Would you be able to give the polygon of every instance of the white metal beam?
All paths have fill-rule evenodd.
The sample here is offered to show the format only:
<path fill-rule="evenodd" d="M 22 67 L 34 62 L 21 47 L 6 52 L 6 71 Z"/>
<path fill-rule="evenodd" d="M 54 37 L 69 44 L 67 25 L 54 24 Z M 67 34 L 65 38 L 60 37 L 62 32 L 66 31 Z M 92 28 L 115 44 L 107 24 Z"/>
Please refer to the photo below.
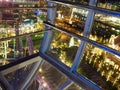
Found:
<path fill-rule="evenodd" d="M 72 66 L 71 69 L 72 72 L 76 71 L 81 61 L 82 56 L 86 45 L 86 42 L 85 41 L 81 41 L 81 42 L 76 55 Z M 95 12 L 93 10 L 89 10 L 86 21 L 84 29 L 83 36 L 88 38 L 89 37 L 92 26 L 94 20 L 94 16 Z M 96 5 L 97 0 L 90 0 L 89 5 L 94 6 Z"/>
<path fill-rule="evenodd" d="M 40 49 L 41 52 L 45 52 L 48 51 L 51 43 L 54 32 L 54 31 L 50 32 L 46 32 L 44 35 L 44 38 L 41 46 Z M 49 8 L 47 14 L 47 21 L 49 21 L 53 24 L 55 24 L 56 18 L 56 8 Z M 48 6 L 52 7 L 55 6 L 56 6 L 56 4 L 48 2 Z M 47 26 L 46 25 L 46 30 L 51 28 Z"/>

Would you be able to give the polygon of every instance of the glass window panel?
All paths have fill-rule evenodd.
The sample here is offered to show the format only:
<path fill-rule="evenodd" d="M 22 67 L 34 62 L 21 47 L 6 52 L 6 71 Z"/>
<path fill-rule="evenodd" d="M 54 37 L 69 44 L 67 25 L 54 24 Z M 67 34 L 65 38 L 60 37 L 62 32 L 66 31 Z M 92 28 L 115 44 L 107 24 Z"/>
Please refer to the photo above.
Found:
<path fill-rule="evenodd" d="M 40 90 L 41 88 L 39 85 L 39 84 L 36 79 L 32 82 L 32 83 L 28 88 L 27 90 Z M 47 89 L 43 88 L 45 89 L 43 90 L 49 90 Z"/>
<path fill-rule="evenodd" d="M 38 52 L 39 52 L 39 48 L 41 45 L 44 34 L 42 33 L 36 33 L 38 34 L 34 34 L 30 36 L 26 36 L 19 38 L 12 39 L 3 41 L 0 41 L 0 65 L 5 65 L 17 60 L 20 58 L 22 58 Z"/>
<path fill-rule="evenodd" d="M 98 0 L 97 7 L 103 8 L 111 10 L 120 11 L 120 6 L 119 8 L 120 2 L 119 0 Z"/>
<path fill-rule="evenodd" d="M 90 35 L 90 39 L 91 39 L 101 44 L 103 44 L 119 51 L 120 51 L 119 43 L 120 37 L 119 38 L 120 34 L 120 25 L 119 27 L 120 23 L 120 19 L 118 17 L 108 16 L 110 15 L 98 14 L 99 13 L 95 14 L 95 18 L 92 30 Z"/>
<path fill-rule="evenodd" d="M 24 56 L 28 56 L 35 53 L 39 52 L 39 49 L 41 45 L 43 37 L 44 37 L 44 33 L 36 33 L 38 34 L 34 34 L 29 36 L 23 37 L 21 38 L 22 42 L 23 54 Z"/>
<path fill-rule="evenodd" d="M 43 37 L 44 37 L 44 33 L 39 33 L 35 35 L 31 35 L 33 43 L 34 49 L 35 50 L 38 52 L 39 52 L 39 49 L 42 43 Z"/>
<path fill-rule="evenodd" d="M 57 14 L 56 21 L 56 25 L 70 31 L 80 35 L 82 35 L 82 33 L 84 29 L 86 19 L 88 12 L 87 10 L 79 9 L 66 6 L 62 5 L 58 5 Z"/>
<path fill-rule="evenodd" d="M 4 65 L 19 59 L 20 58 L 31 55 L 33 51 L 33 53 L 39 52 L 38 51 L 38 50 L 40 46 L 41 42 L 43 38 L 43 33 L 39 33 L 39 31 L 44 30 L 45 30 L 45 25 L 43 24 L 43 20 L 47 19 L 46 18 L 45 12 L 43 12 L 41 11 L 40 15 L 36 17 L 32 16 L 28 16 L 29 19 L 25 19 L 23 23 L 19 23 L 19 26 L 16 25 L 16 23 L 14 24 L 13 20 L 7 22 L 3 20 L 3 23 L 1 20 L 0 25 L 0 40 L 1 38 L 0 43 L 0 58 L 1 60 L 0 65 Z M 8 13 L 12 12 L 16 13 L 25 12 L 32 13 L 35 11 L 31 10 L 26 11 L 22 10 L 10 10 L 12 11 L 8 10 L 5 10 L 1 13 L 3 14 L 8 12 Z M 13 40 L 12 36 L 17 36 L 20 35 L 24 37 L 14 38 Z M 9 39 L 4 41 L 3 40 L 3 39 Z M 34 32 L 38 32 L 37 34 L 35 33 L 34 35 Z M 26 35 L 29 34 L 32 33 L 32 35 Z"/>
<path fill-rule="evenodd" d="M 18 90 L 20 86 L 23 82 L 29 73 L 31 69 L 32 71 L 32 69 L 35 64 L 36 63 L 33 63 L 29 65 L 24 66 L 26 67 L 20 68 L 19 69 L 19 65 L 17 69 L 16 67 L 16 70 L 12 72 L 7 74 L 8 75 L 4 75 L 7 80 L 11 86 L 12 86 L 13 90 Z"/>
<path fill-rule="evenodd" d="M 49 54 L 56 58 L 68 66 L 71 66 L 77 51 L 78 47 L 80 43 L 80 40 L 77 40 L 77 39 L 70 36 L 64 33 L 62 33 L 58 31 L 56 31 L 53 38 L 49 51 Z"/>
<path fill-rule="evenodd" d="M 61 85 L 65 83 L 68 79 L 65 75 L 60 72 L 48 63 L 46 62 L 44 62 L 40 68 L 39 71 L 40 78 L 48 84 L 45 86 L 49 86 L 50 89 L 44 89 L 47 90 L 58 90 Z"/>
<path fill-rule="evenodd" d="M 120 61 L 119 63 L 120 57 L 117 56 L 107 52 L 103 51 L 103 50 L 88 44 L 87 44 L 81 60 L 81 62 L 78 69 L 77 68 L 77 72 L 83 75 L 100 86 L 101 88 L 102 86 L 103 90 L 112 90 L 116 89 L 114 90 L 120 89 L 120 74 L 119 76 L 120 70 Z"/>
<path fill-rule="evenodd" d="M 85 90 L 83 89 L 75 83 L 73 81 L 72 85 L 71 85 L 65 90 Z"/>

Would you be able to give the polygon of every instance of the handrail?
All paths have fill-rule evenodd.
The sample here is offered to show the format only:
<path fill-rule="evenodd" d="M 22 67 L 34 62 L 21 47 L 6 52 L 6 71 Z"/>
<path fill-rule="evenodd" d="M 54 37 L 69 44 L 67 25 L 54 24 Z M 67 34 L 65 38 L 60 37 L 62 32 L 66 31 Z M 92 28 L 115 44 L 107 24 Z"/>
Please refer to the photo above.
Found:
<path fill-rule="evenodd" d="M 98 43 L 83 36 L 78 35 L 74 33 L 62 28 L 54 25 L 48 22 L 44 22 L 45 24 L 45 25 L 49 26 L 54 29 L 65 33 L 76 38 L 86 42 L 93 45 L 94 46 L 95 46 L 106 51 L 116 55 L 120 56 L 120 52 L 119 52 L 116 50 L 104 45 L 102 45 Z"/>
<path fill-rule="evenodd" d="M 28 88 L 29 86 L 30 85 L 31 85 L 36 76 L 37 72 L 38 72 L 39 68 L 41 65 L 43 61 L 41 57 L 40 56 L 36 57 L 36 60 L 34 57 L 33 60 L 30 61 L 34 61 L 37 60 L 39 62 L 35 62 L 34 65 L 33 64 L 30 70 L 29 74 L 26 75 L 24 80 L 23 81 L 22 80 L 20 84 L 22 85 L 19 85 L 18 90 L 24 90 Z"/>
<path fill-rule="evenodd" d="M 48 0 L 51 2 L 65 5 L 70 6 L 77 8 L 80 8 L 88 10 L 92 10 L 99 13 L 108 14 L 114 16 L 120 17 L 120 12 L 114 11 L 109 10 L 101 8 L 95 6 L 91 6 L 85 5 L 79 3 L 73 2 L 62 0 Z"/>
<path fill-rule="evenodd" d="M 31 59 L 36 57 L 39 56 L 39 53 L 37 53 L 32 55 L 31 55 L 20 59 L 15 61 L 3 66 L 0 66 L 0 72 L 4 72 L 9 69 L 15 66 L 23 63 L 26 62 L 30 61 Z M 34 62 L 36 62 L 35 60 Z M 26 63 L 26 65 L 27 65 L 27 64 Z M 18 69 L 19 69 L 19 68 L 18 67 Z M 7 71 L 7 73 L 8 73 L 8 72 Z"/>

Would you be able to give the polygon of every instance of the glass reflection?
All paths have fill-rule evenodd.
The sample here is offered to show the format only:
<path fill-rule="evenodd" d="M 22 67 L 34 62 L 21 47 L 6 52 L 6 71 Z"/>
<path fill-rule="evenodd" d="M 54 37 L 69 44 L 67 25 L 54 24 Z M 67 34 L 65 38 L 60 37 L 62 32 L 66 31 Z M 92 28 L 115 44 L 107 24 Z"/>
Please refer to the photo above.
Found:
<path fill-rule="evenodd" d="M 120 74 L 119 76 L 120 70 L 120 66 L 119 59 L 120 57 L 117 56 L 117 57 L 114 55 L 104 51 L 98 48 L 88 44 L 87 45 L 82 58 L 81 64 L 80 64 L 78 69 L 76 70 L 80 73 L 85 76 L 89 79 L 96 83 L 97 84 L 105 90 L 108 89 L 106 90 L 111 90 L 115 89 L 116 90 L 120 88 Z"/>
<path fill-rule="evenodd" d="M 17 60 L 24 57 L 28 56 L 35 53 L 39 51 L 38 49 L 39 49 L 41 42 L 43 38 L 43 32 L 41 35 L 38 31 L 45 30 L 45 25 L 43 24 L 43 20 L 46 20 L 46 13 L 41 11 L 41 13 L 39 15 L 35 16 L 33 14 L 34 10 L 2 10 L 4 11 L 0 14 L 3 14 L 4 18 L 3 17 L 0 19 L 4 19 L 5 17 L 5 20 L 1 20 L 0 23 L 0 61 L 1 59 L 0 65 L 4 65 Z M 21 16 L 22 20 L 23 21 L 18 24 L 19 23 L 14 23 L 17 21 L 13 20 L 6 20 L 7 15 L 11 14 L 12 16 L 13 14 L 14 13 L 19 14 Z M 16 38 L 16 36 L 21 36 L 18 38 Z M 11 18 L 11 16 L 10 16 L 7 18 Z M 18 17 L 17 15 L 16 19 Z M 23 13 L 22 15 L 20 14 Z M 28 14 L 29 12 L 29 16 Z M 30 35 L 31 34 L 33 35 Z"/>
<path fill-rule="evenodd" d="M 44 62 L 40 68 L 39 71 L 39 78 L 41 78 L 41 80 L 45 83 L 46 81 L 46 85 L 43 84 L 43 88 L 48 88 L 44 90 L 58 90 L 62 84 L 64 84 L 68 79 L 68 78 L 56 69 L 48 63 L 46 62 Z M 41 87 L 41 86 L 42 85 L 38 86 Z M 38 83 L 41 84 L 43 83 Z"/>
<path fill-rule="evenodd" d="M 2 41 L 0 43 L 0 65 L 5 65 L 10 63 L 19 59 L 30 55 L 35 53 L 39 52 L 39 48 L 41 44 L 43 37 L 44 36 L 43 33 L 39 33 L 34 35 L 29 36 L 25 36 L 20 38 L 13 39 Z"/>
<path fill-rule="evenodd" d="M 120 11 L 119 4 L 120 6 L 120 1 L 118 0 L 98 0 L 98 2 L 97 6 L 103 8 L 111 10 Z"/>
<path fill-rule="evenodd" d="M 22 42 L 23 52 L 24 57 L 31 55 L 35 53 L 39 52 L 39 48 L 41 45 L 44 34 L 42 33 L 37 33 L 37 34 L 24 37 L 21 38 Z"/>
<path fill-rule="evenodd" d="M 119 28 L 120 29 L 119 25 L 120 23 L 120 19 L 116 17 L 106 15 L 100 14 L 95 14 L 95 18 L 92 30 L 90 35 L 90 39 L 91 39 L 105 45 L 110 47 L 119 51 L 120 50 L 119 47 L 119 38 L 120 32 Z"/>
<path fill-rule="evenodd" d="M 16 70 L 9 73 L 5 75 L 4 75 L 7 80 L 11 86 L 12 88 L 12 90 L 18 90 L 21 85 L 24 81 L 25 79 L 28 75 L 30 71 L 31 69 L 32 71 L 32 69 L 35 64 L 35 63 L 32 64 L 24 66 L 26 67 L 20 68 L 19 69 L 19 65 L 16 69 Z"/>
<path fill-rule="evenodd" d="M 50 54 L 59 60 L 64 63 L 68 66 L 71 66 L 77 51 L 78 47 L 80 43 L 80 40 L 78 40 L 64 33 L 63 33 L 56 31 L 52 42 L 50 47 L 49 54 Z"/>
<path fill-rule="evenodd" d="M 80 35 L 82 35 L 82 31 L 83 32 L 86 19 L 86 17 L 88 13 L 88 11 L 86 10 L 74 8 L 62 5 L 58 5 L 57 13 L 56 24 L 58 26 L 70 31 Z"/>

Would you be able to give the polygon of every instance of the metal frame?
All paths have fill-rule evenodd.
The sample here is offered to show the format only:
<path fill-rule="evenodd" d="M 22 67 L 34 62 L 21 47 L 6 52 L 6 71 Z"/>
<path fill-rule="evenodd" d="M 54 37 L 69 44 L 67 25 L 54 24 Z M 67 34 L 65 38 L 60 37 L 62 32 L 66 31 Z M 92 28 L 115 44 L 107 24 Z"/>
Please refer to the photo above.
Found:
<path fill-rule="evenodd" d="M 85 5 L 79 3 L 73 2 L 62 0 L 48 0 L 51 2 L 65 5 L 72 7 L 85 9 L 88 10 L 93 10 L 94 12 L 106 14 L 111 15 L 118 17 L 120 17 L 120 13 L 116 11 L 106 10 L 108 9 L 99 8 L 95 6 L 91 6 Z"/>
<path fill-rule="evenodd" d="M 94 18 L 94 16 L 96 12 L 100 13 L 107 14 L 115 16 L 120 17 L 120 13 L 115 11 L 111 11 L 109 10 L 103 9 L 96 7 L 97 0 L 90 0 L 89 5 L 89 6 L 84 5 L 73 2 L 66 1 L 62 0 L 50 0 L 50 2 L 61 4 L 64 4 L 65 5 L 74 7 L 79 8 L 85 9 L 89 11 L 89 13 L 88 13 L 86 22 L 84 30 L 83 36 L 80 36 L 75 34 L 71 32 L 56 26 L 50 23 L 46 22 L 45 23 L 46 25 L 51 27 L 52 28 L 61 32 L 63 32 L 72 36 L 78 39 L 82 40 L 82 41 L 79 47 L 75 58 L 72 66 L 70 71 L 72 72 L 70 73 L 75 73 L 77 68 L 78 68 L 78 64 L 79 65 L 81 60 L 80 60 L 81 58 L 86 45 L 86 43 L 92 44 L 92 45 L 102 49 L 113 54 L 120 56 L 120 52 L 117 51 L 111 48 L 100 44 L 95 42 L 96 41 L 89 40 L 88 38 L 90 34 L 91 29 Z M 58 89 L 62 89 L 60 88 L 65 89 L 68 85 L 69 87 L 69 81 L 65 83 Z M 53 63 L 52 61 L 51 65 Z M 94 86 L 93 86 L 94 88 L 96 87 Z M 87 81 L 86 82 L 88 85 Z M 50 58 L 49 56 L 48 58 Z M 55 60 L 54 62 L 56 62 Z"/>
<path fill-rule="evenodd" d="M 13 90 L 13 89 L 9 83 L 6 79 L 2 74 L 0 71 L 0 82 L 1 86 L 0 86 L 2 89 L 3 90 L 3 89 L 6 90 Z"/>
<path fill-rule="evenodd" d="M 49 50 L 50 44 L 52 40 L 54 32 L 55 31 L 49 31 L 51 32 L 47 31 L 49 32 L 44 33 L 44 36 L 42 44 L 39 50 L 39 52 L 45 53 L 46 52 Z M 55 25 L 56 17 L 56 4 L 48 2 L 48 7 L 55 7 L 53 8 L 49 8 L 47 12 L 47 19 L 45 20 L 50 21 L 51 21 L 53 25 L 54 23 Z M 54 29 L 51 29 L 51 28 L 47 26 L 46 29 L 46 31 L 50 29 L 52 30 Z M 44 62 L 44 60 L 41 61 L 41 67 Z"/>
<path fill-rule="evenodd" d="M 4 66 L 3 65 L 0 69 L 3 71 L 1 71 L 3 75 L 4 75 L 17 70 L 29 64 L 35 63 L 33 66 L 32 71 L 31 69 L 29 73 L 27 76 L 23 76 L 26 78 L 20 81 L 21 83 L 18 88 L 19 90 L 23 90 L 27 89 L 30 84 L 33 80 L 39 68 L 39 67 L 41 64 L 43 60 L 39 57 L 34 57 L 36 58 L 31 59 L 28 57 L 23 59 L 21 59 L 25 61 L 23 61 L 19 60 L 17 61 Z M 11 37 L 7 38 L 3 38 L 0 40 L 4 41 L 2 40 L 8 40 L 13 38 L 17 38 L 28 35 L 37 34 L 40 32 L 51 32 L 51 29 L 47 29 L 49 30 L 43 30 L 35 32 L 24 34 Z M 11 9 L 24 9 L 22 8 L 8 8 Z M 1 8 L 1 10 L 5 10 L 7 8 Z M 26 9 L 34 9 L 32 8 L 23 8 Z M 42 9 L 40 8 L 33 8 L 36 9 Z M 55 8 L 51 6 L 52 7 L 47 7 L 50 8 Z M 44 9 L 43 6 L 42 8 Z M 28 61 L 25 60 L 30 60 Z M 51 15 L 50 17 L 52 17 Z M 37 54 L 38 56 L 38 53 Z"/>
<path fill-rule="evenodd" d="M 17 70 L 26 66 L 27 65 L 29 65 L 33 63 L 37 62 L 41 60 L 41 58 L 39 56 L 34 58 L 27 60 L 29 61 L 25 61 L 19 64 L 17 64 L 9 68 L 2 71 L 0 72 L 4 75 L 6 75 Z"/>
<path fill-rule="evenodd" d="M 116 54 L 114 55 L 120 56 L 120 52 L 119 52 L 116 50 L 104 45 L 102 45 L 98 43 L 83 36 L 78 35 L 74 33 L 64 29 L 60 27 L 58 27 L 47 22 L 43 22 L 48 26 L 49 26 L 54 29 L 67 34 L 71 36 L 73 36 L 73 37 L 86 42 L 94 46 L 104 50 L 113 54 Z"/>
<path fill-rule="evenodd" d="M 18 87 L 18 90 L 25 90 L 27 87 L 28 89 L 28 87 L 30 84 L 34 79 L 38 70 L 40 65 L 41 65 L 42 61 L 42 59 L 43 58 L 39 57 L 39 53 L 38 53 L 31 55 L 31 56 L 20 59 L 12 63 L 8 64 L 4 66 L 1 66 L 0 69 L 0 73 L 1 71 L 2 75 L 5 75 L 12 72 L 22 68 L 26 66 L 27 65 L 34 64 L 31 66 L 33 66 L 29 73 L 29 75 L 28 73 L 25 77 L 25 79 L 21 80 L 21 84 L 17 87 L 16 86 L 16 90 Z"/>
<path fill-rule="evenodd" d="M 73 63 L 71 69 L 72 72 L 76 71 L 81 61 L 82 56 L 85 49 L 86 43 L 85 41 L 81 41 L 80 45 L 77 51 L 77 54 L 76 55 Z M 83 36 L 88 38 L 90 34 L 92 26 L 94 20 L 94 16 L 95 14 L 93 10 L 89 10 L 86 21 L 84 29 Z M 97 6 L 96 5 L 97 0 L 90 0 L 89 5 L 93 6 Z"/>
<path fill-rule="evenodd" d="M 33 58 L 35 59 L 31 61 L 37 60 L 39 62 L 36 62 L 33 66 L 32 71 L 31 69 L 28 75 L 27 75 L 21 84 L 20 86 L 19 84 L 18 90 L 26 90 L 33 81 L 34 80 L 37 73 L 39 69 L 39 65 L 40 66 L 42 62 L 42 58 L 38 57 L 35 57 L 37 58 Z"/>
<path fill-rule="evenodd" d="M 40 48 L 40 51 L 44 52 L 43 53 L 47 51 L 48 51 L 49 47 L 50 47 L 50 43 L 51 43 L 54 32 L 54 31 L 50 32 L 46 32 L 44 35 L 44 38 L 42 44 Z M 55 24 L 56 18 L 56 8 L 49 8 L 47 14 L 47 21 L 49 21 L 53 24 Z M 48 2 L 48 6 L 54 7 L 55 5 L 56 7 L 56 4 Z M 48 29 L 50 29 L 50 27 L 46 27 L 46 31 Z"/>
<path fill-rule="evenodd" d="M 37 58 L 38 58 L 39 54 L 40 53 L 36 53 L 36 54 L 31 55 L 27 57 L 22 58 L 9 64 L 2 66 L 0 66 L 0 72 L 4 75 L 8 74 L 9 73 L 19 69 L 25 66 L 33 63 L 39 61 Z M 34 60 L 35 59 L 37 60 Z M 18 65 L 20 66 L 17 66 Z"/>

